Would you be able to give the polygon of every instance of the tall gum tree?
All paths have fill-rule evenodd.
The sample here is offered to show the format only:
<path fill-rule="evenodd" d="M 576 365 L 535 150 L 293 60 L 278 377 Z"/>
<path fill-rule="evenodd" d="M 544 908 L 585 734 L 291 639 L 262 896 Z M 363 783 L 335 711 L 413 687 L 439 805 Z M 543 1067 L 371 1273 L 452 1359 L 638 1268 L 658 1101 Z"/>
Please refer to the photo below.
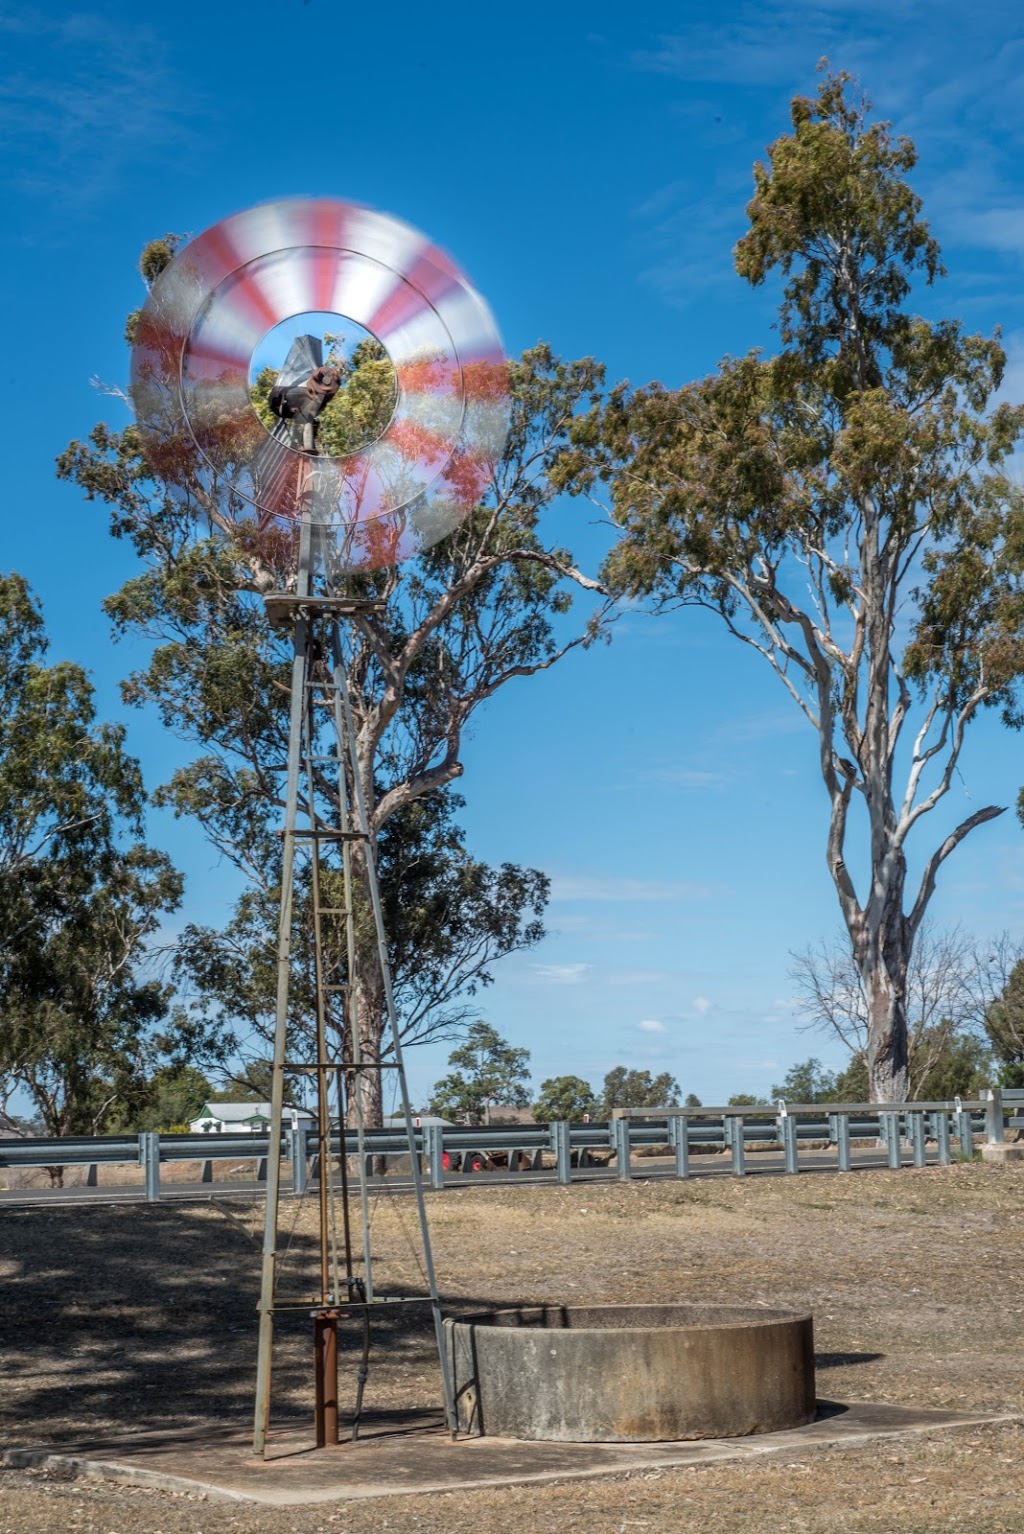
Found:
<path fill-rule="evenodd" d="M 358 772 L 373 838 L 423 796 L 442 791 L 461 776 L 464 733 L 475 710 L 510 682 L 537 674 L 603 634 L 609 608 L 599 581 L 583 572 L 549 529 L 566 520 L 551 503 L 578 488 L 586 452 L 568 440 L 573 418 L 595 406 L 604 376 L 593 359 L 563 363 L 542 343 L 509 365 L 513 419 L 492 491 L 456 531 L 415 561 L 352 578 L 352 593 L 384 599 L 384 614 L 353 619 L 346 635 Z M 233 519 L 230 504 L 195 488 L 188 505 L 166 495 L 146 465 L 134 425 L 118 432 L 100 424 L 85 441 L 73 442 L 58 461 L 58 474 L 110 506 L 112 533 L 131 542 L 145 567 L 106 603 L 116 632 L 146 636 L 154 645 L 150 661 L 123 684 L 128 702 L 155 706 L 166 726 L 201 752 L 157 794 L 178 812 L 196 817 L 214 843 L 266 893 L 276 893 L 280 875 L 280 825 L 288 727 L 289 641 L 268 626 L 261 595 L 294 584 L 293 552 L 255 546 Z M 364 895 L 358 900 L 360 965 L 351 993 L 365 1062 L 380 1059 L 384 1021 L 383 989 Z M 374 415 L 367 393 L 392 388 L 391 376 L 371 349 L 331 428 L 344 441 L 346 428 Z M 146 248 L 140 267 L 150 284 L 171 258 L 176 242 L 171 236 Z M 367 1123 L 380 1121 L 381 1105 L 379 1072 L 360 1074 Z M 320 766 L 314 784 L 318 806 L 329 817 L 338 783 L 331 767 Z M 355 881 L 365 892 L 365 852 L 354 844 Z M 575 622 L 569 608 L 582 595 L 588 610 Z"/>
<path fill-rule="evenodd" d="M 943 274 L 938 250 L 907 179 L 916 162 L 913 144 L 876 121 L 847 74 L 826 74 L 815 98 L 792 101 L 792 131 L 769 146 L 767 163 L 756 164 L 748 230 L 733 252 L 738 274 L 757 287 L 776 271 L 783 277 L 779 354 L 727 358 L 712 375 L 679 389 L 622 387 L 576 431 L 582 453 L 600 448 L 621 538 L 607 561 L 606 578 L 616 591 L 653 598 L 656 607 L 699 606 L 715 612 L 731 635 L 763 657 L 813 730 L 829 808 L 826 855 L 865 999 L 871 1100 L 905 1101 L 908 1082 L 906 996 L 908 964 L 942 864 L 973 830 L 1004 812 L 1000 805 L 983 806 L 935 838 L 913 880 L 908 873 L 908 841 L 943 801 L 958 770 L 968 728 L 984 707 L 999 707 L 1010 724 L 1020 724 L 1016 695 L 1023 665 L 1022 496 L 1002 468 L 1024 430 L 1024 408 L 1009 403 L 989 408 L 1006 361 L 998 338 L 967 334 L 959 321 L 923 319 L 908 307 L 914 278 L 930 285 Z"/>

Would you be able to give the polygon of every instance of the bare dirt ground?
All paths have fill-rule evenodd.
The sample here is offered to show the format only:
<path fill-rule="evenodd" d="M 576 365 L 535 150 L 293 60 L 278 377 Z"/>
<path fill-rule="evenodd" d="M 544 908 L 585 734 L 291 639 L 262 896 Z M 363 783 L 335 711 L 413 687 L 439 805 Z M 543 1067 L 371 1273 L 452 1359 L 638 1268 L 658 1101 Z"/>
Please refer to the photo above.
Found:
<path fill-rule="evenodd" d="M 448 1310 L 507 1303 L 709 1299 L 809 1308 L 815 1313 L 819 1397 L 967 1408 L 1024 1411 L 1024 1167 L 961 1164 L 945 1169 L 674 1182 L 464 1189 L 429 1198 L 436 1262 Z M 202 1502 L 189 1497 L 21 1471 L 0 1473 L 0 1534 L 374 1534 L 401 1527 L 422 1534 L 504 1534 L 512 1529 L 630 1534 L 634 1531 L 862 1531 L 866 1534 L 994 1533 L 1024 1529 L 1024 1428 L 1006 1426 L 778 1461 L 669 1470 L 604 1480 L 280 1510 Z M 6 1443 L 63 1442 L 78 1435 L 250 1418 L 261 1209 L 210 1205 L 8 1209 L 0 1212 L 0 1430 Z M 404 1323 L 380 1333 L 366 1403 L 369 1411 L 436 1404 L 437 1357 L 426 1329 Z M 421 1288 L 411 1199 L 383 1195 L 373 1211 L 378 1284 L 398 1292 Z M 276 1363 L 276 1414 L 281 1420 L 309 1411 L 309 1322 L 282 1328 Z M 315 1254 L 311 1203 L 284 1204 L 284 1290 L 305 1295 Z M 354 1387 L 355 1332 L 342 1347 L 342 1403 Z"/>

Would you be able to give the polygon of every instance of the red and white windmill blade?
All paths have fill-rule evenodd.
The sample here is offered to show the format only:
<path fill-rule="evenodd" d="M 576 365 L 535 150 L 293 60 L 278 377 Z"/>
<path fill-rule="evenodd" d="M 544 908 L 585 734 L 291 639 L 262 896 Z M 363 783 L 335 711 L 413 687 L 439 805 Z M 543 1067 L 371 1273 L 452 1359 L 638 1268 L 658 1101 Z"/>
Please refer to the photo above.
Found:
<path fill-rule="evenodd" d="M 277 543 L 295 533 L 305 514 L 334 572 L 387 566 L 429 547 L 456 527 L 484 495 L 504 446 L 509 412 L 507 368 L 490 309 L 451 260 L 416 231 L 392 217 L 334 199 L 288 199 L 247 210 L 219 222 L 178 251 L 154 284 L 141 314 L 133 346 L 131 393 L 147 459 L 173 495 L 199 508 L 213 499 L 245 531 Z M 345 457 L 309 456 L 270 437 L 250 404 L 250 362 L 265 334 L 293 316 L 327 312 L 343 315 L 379 339 L 394 367 L 398 395 L 390 421 L 378 438 Z"/>

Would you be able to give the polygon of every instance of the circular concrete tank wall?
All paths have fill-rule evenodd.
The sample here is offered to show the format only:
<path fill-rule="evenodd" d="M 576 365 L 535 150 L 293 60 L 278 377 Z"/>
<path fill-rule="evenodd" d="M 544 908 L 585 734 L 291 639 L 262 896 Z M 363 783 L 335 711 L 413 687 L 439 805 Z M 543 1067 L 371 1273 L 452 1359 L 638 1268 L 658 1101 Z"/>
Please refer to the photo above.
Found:
<path fill-rule="evenodd" d="M 747 1306 L 676 1304 L 669 1305 L 549 1306 L 502 1310 L 445 1323 L 461 1432 L 537 1440 L 623 1442 L 729 1437 L 789 1428 L 812 1421 L 815 1411 L 812 1317 L 808 1314 Z"/>

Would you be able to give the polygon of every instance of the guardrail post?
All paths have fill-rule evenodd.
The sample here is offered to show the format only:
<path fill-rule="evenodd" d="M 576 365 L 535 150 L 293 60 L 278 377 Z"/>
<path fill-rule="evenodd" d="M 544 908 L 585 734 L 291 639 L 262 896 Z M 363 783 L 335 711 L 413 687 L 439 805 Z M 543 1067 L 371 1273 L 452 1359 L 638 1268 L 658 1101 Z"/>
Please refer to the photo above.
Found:
<path fill-rule="evenodd" d="M 428 1178 L 430 1189 L 439 1190 L 444 1188 L 444 1168 L 443 1125 L 435 1124 L 427 1124 L 423 1131 L 428 1164 Z"/>
<path fill-rule="evenodd" d="M 202 1162 L 201 1181 L 204 1184 L 213 1182 L 212 1160 L 207 1159 Z"/>
<path fill-rule="evenodd" d="M 624 1117 L 613 1121 L 615 1141 L 615 1148 L 617 1167 L 617 1175 L 620 1180 L 629 1181 L 631 1176 L 630 1153 L 630 1120 Z"/>
<path fill-rule="evenodd" d="M 909 1112 L 907 1116 L 909 1127 L 913 1159 L 914 1167 L 924 1167 L 926 1163 L 926 1148 L 924 1115 L 920 1112 Z"/>
<path fill-rule="evenodd" d="M 1005 1137 L 1004 1130 L 1002 1094 L 999 1087 L 989 1088 L 985 1095 L 985 1122 L 986 1142 L 991 1145 L 1003 1143 Z"/>
<path fill-rule="evenodd" d="M 550 1125 L 551 1144 L 556 1158 L 557 1179 L 560 1184 L 567 1185 L 571 1183 L 571 1165 L 570 1126 L 568 1122 L 555 1120 Z"/>
<path fill-rule="evenodd" d="M 784 1111 L 777 1116 L 777 1124 L 778 1134 L 784 1148 L 785 1171 L 789 1174 L 799 1173 L 798 1156 L 797 1127 L 797 1120 Z"/>
<path fill-rule="evenodd" d="M 889 1168 L 895 1170 L 901 1169 L 900 1114 L 890 1113 L 880 1114 L 880 1124 L 882 1135 L 887 1147 L 887 1159 Z"/>
<path fill-rule="evenodd" d="M 830 1134 L 837 1147 L 837 1169 L 841 1172 L 850 1172 L 852 1167 L 851 1154 L 850 1121 L 848 1114 L 835 1114 L 830 1116 Z"/>
<path fill-rule="evenodd" d="M 291 1165 L 293 1194 L 304 1195 L 307 1190 L 306 1130 L 302 1127 L 293 1126 L 288 1128 L 288 1158 Z"/>
<path fill-rule="evenodd" d="M 973 1156 L 974 1147 L 973 1140 L 973 1125 L 970 1111 L 959 1109 L 956 1113 L 957 1129 L 957 1138 L 959 1139 L 961 1155 Z"/>
<path fill-rule="evenodd" d="M 98 1184 L 98 1169 L 96 1163 L 91 1163 L 87 1166 L 86 1183 L 86 1187 L 96 1187 Z"/>
<path fill-rule="evenodd" d="M 669 1120 L 669 1142 L 675 1154 L 676 1166 L 676 1173 L 679 1178 L 687 1178 L 689 1174 L 688 1131 L 688 1121 L 684 1115 L 673 1115 Z"/>
<path fill-rule="evenodd" d="M 729 1116 L 730 1134 L 730 1146 L 732 1165 L 732 1172 L 734 1176 L 743 1177 L 745 1173 L 744 1120 L 742 1116 Z"/>
<path fill-rule="evenodd" d="M 950 1121 L 948 1112 L 941 1111 L 933 1116 L 933 1125 L 934 1137 L 937 1143 L 937 1158 L 940 1165 L 949 1165 L 951 1161 L 950 1132 Z"/>
<path fill-rule="evenodd" d="M 159 1164 L 159 1135 L 155 1132 L 141 1132 L 139 1136 L 139 1163 L 144 1169 L 146 1201 L 158 1201 L 160 1197 Z"/>

